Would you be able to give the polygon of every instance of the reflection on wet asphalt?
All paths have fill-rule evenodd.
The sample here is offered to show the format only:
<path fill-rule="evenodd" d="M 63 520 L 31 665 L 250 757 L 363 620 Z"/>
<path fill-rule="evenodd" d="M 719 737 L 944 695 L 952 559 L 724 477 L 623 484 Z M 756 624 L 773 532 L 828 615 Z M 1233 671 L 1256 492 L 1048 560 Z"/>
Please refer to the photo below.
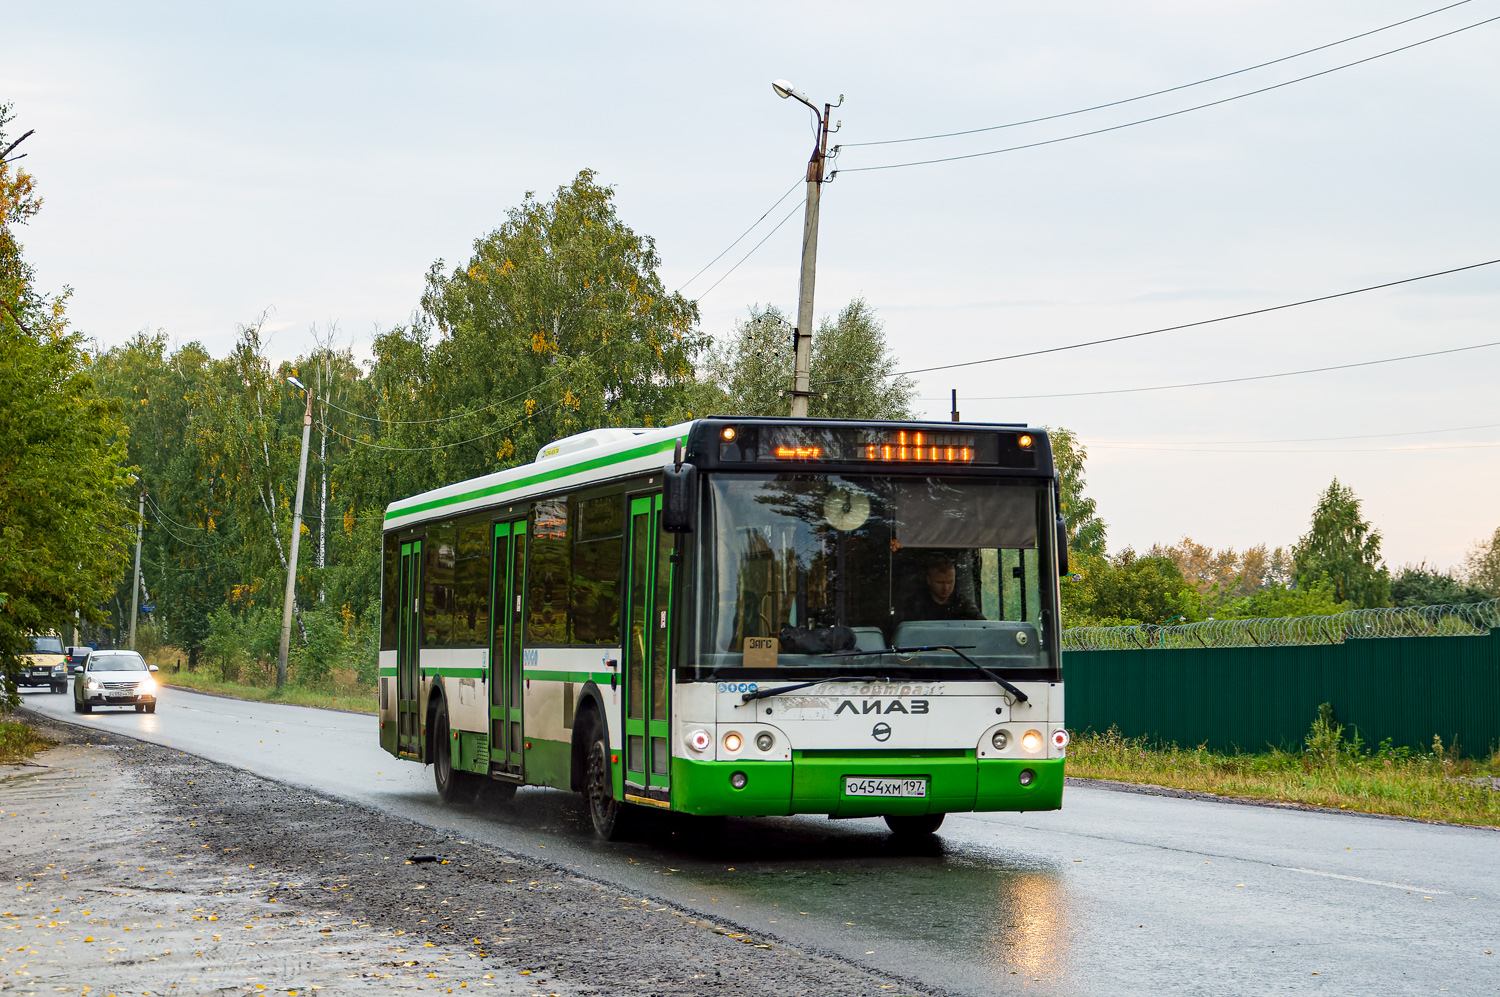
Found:
<path fill-rule="evenodd" d="M 129 734 L 381 809 L 541 859 L 762 932 L 955 993 L 1076 995 L 1301 991 L 1372 994 L 1500 992 L 1500 931 L 1500 834 L 1491 831 L 1173 799 L 1070 786 L 1059 813 L 952 815 L 936 839 L 914 846 L 896 844 L 874 820 L 832 821 L 818 817 L 709 821 L 654 814 L 634 841 L 609 845 L 595 840 L 577 796 L 552 790 L 522 790 L 512 802 L 454 810 L 437 803 L 429 770 L 381 753 L 372 717 L 228 700 L 166 689 L 156 716 L 127 713 L 74 717 L 68 696 L 28 695 L 26 705 L 55 716 Z"/>

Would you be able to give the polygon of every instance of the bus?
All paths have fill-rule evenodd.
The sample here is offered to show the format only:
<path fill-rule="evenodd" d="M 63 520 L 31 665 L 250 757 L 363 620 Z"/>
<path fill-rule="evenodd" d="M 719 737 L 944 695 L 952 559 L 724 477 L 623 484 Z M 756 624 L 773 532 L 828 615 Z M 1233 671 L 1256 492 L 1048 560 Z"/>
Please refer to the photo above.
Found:
<path fill-rule="evenodd" d="M 438 794 L 445 802 L 471 802 L 482 788 L 506 798 L 524 784 L 581 792 L 598 835 L 611 840 L 648 807 L 706 816 L 882 817 L 894 835 L 930 835 L 950 812 L 1055 809 L 1061 806 L 1065 750 L 1058 579 L 1067 572 L 1066 539 L 1049 436 L 1025 425 L 709 417 L 665 428 L 595 430 L 547 444 L 533 462 L 395 501 L 385 511 L 379 693 L 380 745 L 396 757 L 432 765 Z"/>

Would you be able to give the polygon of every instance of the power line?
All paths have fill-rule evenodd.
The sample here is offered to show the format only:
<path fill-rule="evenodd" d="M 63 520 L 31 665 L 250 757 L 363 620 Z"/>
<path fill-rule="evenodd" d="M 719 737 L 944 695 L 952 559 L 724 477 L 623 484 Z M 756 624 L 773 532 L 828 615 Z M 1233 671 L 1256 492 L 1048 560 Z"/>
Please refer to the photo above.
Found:
<path fill-rule="evenodd" d="M 679 286 L 674 293 L 679 293 L 716 263 L 755 229 L 778 206 L 799 186 L 806 182 L 800 178 L 780 197 L 748 228 L 728 246 L 690 278 Z M 1462 0 L 1463 3 L 1470 0 Z"/>
<path fill-rule="evenodd" d="M 1429 446 L 1311 449 L 1263 449 L 1257 450 L 1235 449 L 1198 449 L 1163 446 L 1121 446 L 1098 444 L 1090 444 L 1090 446 L 1108 450 L 1201 453 L 1251 454 L 1259 453 L 1290 454 L 1367 453 L 1390 452 L 1406 452 L 1415 453 L 1500 447 L 1500 441 L 1468 444 L 1442 444 Z"/>
<path fill-rule="evenodd" d="M 894 169 L 980 158 L 1055 144 L 1081 138 L 1103 134 L 1143 124 L 1159 121 L 1268 92 L 1326 75 L 1449 37 L 1500 20 L 1497 16 L 1354 61 L 1280 83 L 1185 108 L 1115 125 L 1019 145 L 973 153 L 923 160 L 835 170 L 830 178 L 844 172 L 863 172 Z"/>
<path fill-rule="evenodd" d="M 539 408 L 524 419 L 487 434 L 466 440 L 424 447 L 396 447 L 372 443 L 341 433 L 324 423 L 319 424 L 333 434 L 352 443 L 372 449 L 399 452 L 426 452 L 436 450 L 443 450 L 489 439 L 512 431 L 525 423 L 529 419 L 558 407 L 561 403 L 557 402 Z"/>
<path fill-rule="evenodd" d="M 1328 366 L 1267 374 L 1215 380 L 1158 385 L 1142 387 L 1027 395 L 971 397 L 965 401 L 1027 400 L 1126 394 L 1246 382 L 1379 365 L 1500 346 L 1500 341 L 1462 347 L 1346 364 Z"/>
<path fill-rule="evenodd" d="M 1380 439 L 1467 431 L 1500 427 L 1500 423 L 1494 423 L 1424 430 L 1387 433 L 1307 438 L 1294 438 L 1255 440 L 1154 441 L 1106 440 L 1090 441 L 1087 445 L 1112 446 L 1116 447 L 1151 446 L 1167 443 L 1184 446 L 1214 445 L 1219 446 L 1277 444 L 1307 442 L 1328 442 L 1348 440 Z"/>
<path fill-rule="evenodd" d="M 1066 351 L 1104 344 L 1130 340 L 1284 310 L 1309 304 L 1326 301 L 1490 266 L 1500 263 L 1500 258 L 1487 261 L 1359 288 L 1182 324 L 1066 345 L 983 359 L 893 372 L 883 376 L 894 377 L 967 367 Z M 821 382 L 820 386 L 837 384 L 849 378 Z"/>
<path fill-rule="evenodd" d="M 753 255 L 783 225 L 802 207 L 806 199 L 804 198 L 774 227 L 743 257 L 732 267 L 721 276 L 718 280 L 695 299 L 699 301 L 713 290 Z"/>
<path fill-rule="evenodd" d="M 1140 95 L 1069 111 L 985 127 L 935 134 L 896 139 L 865 142 L 842 143 L 845 148 L 898 144 L 962 136 L 1000 130 L 1058 119 L 1123 105 L 1237 76 L 1341 45 L 1420 20 L 1467 4 L 1472 0 L 1460 0 L 1446 6 L 1331 42 L 1244 68 Z"/>

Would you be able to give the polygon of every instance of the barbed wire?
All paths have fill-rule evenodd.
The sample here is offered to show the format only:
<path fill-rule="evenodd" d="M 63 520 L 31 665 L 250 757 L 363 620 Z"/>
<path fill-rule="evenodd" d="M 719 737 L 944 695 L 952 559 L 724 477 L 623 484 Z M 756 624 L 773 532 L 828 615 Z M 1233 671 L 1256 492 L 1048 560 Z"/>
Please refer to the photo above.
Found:
<path fill-rule="evenodd" d="M 1062 649 L 1070 651 L 1162 649 L 1202 649 L 1339 644 L 1352 639 L 1443 636 L 1482 636 L 1500 625 L 1500 598 L 1477 603 L 1403 608 L 1358 609 L 1325 616 L 1212 620 L 1171 626 L 1143 625 L 1071 628 L 1062 632 Z"/>

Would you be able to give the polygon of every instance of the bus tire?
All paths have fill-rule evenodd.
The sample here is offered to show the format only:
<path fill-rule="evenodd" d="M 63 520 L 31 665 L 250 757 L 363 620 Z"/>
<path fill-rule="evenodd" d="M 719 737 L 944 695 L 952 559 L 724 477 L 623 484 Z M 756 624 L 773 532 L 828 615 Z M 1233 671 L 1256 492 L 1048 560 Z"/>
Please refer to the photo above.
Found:
<path fill-rule="evenodd" d="M 939 829 L 945 819 L 945 813 L 918 815 L 886 815 L 884 819 L 893 836 L 900 838 L 916 838 L 933 834 Z"/>
<path fill-rule="evenodd" d="M 451 734 L 446 702 L 440 699 L 437 705 L 433 727 L 433 765 L 435 782 L 438 794 L 446 804 L 466 804 L 473 801 L 482 784 L 483 778 L 473 773 L 456 770 L 452 763 Z"/>
<path fill-rule="evenodd" d="M 629 816 L 627 805 L 613 798 L 613 785 L 609 746 L 606 741 L 603 727 L 596 718 L 592 718 L 585 739 L 584 781 L 583 790 L 595 832 L 604 840 L 618 840 L 624 835 Z"/>

